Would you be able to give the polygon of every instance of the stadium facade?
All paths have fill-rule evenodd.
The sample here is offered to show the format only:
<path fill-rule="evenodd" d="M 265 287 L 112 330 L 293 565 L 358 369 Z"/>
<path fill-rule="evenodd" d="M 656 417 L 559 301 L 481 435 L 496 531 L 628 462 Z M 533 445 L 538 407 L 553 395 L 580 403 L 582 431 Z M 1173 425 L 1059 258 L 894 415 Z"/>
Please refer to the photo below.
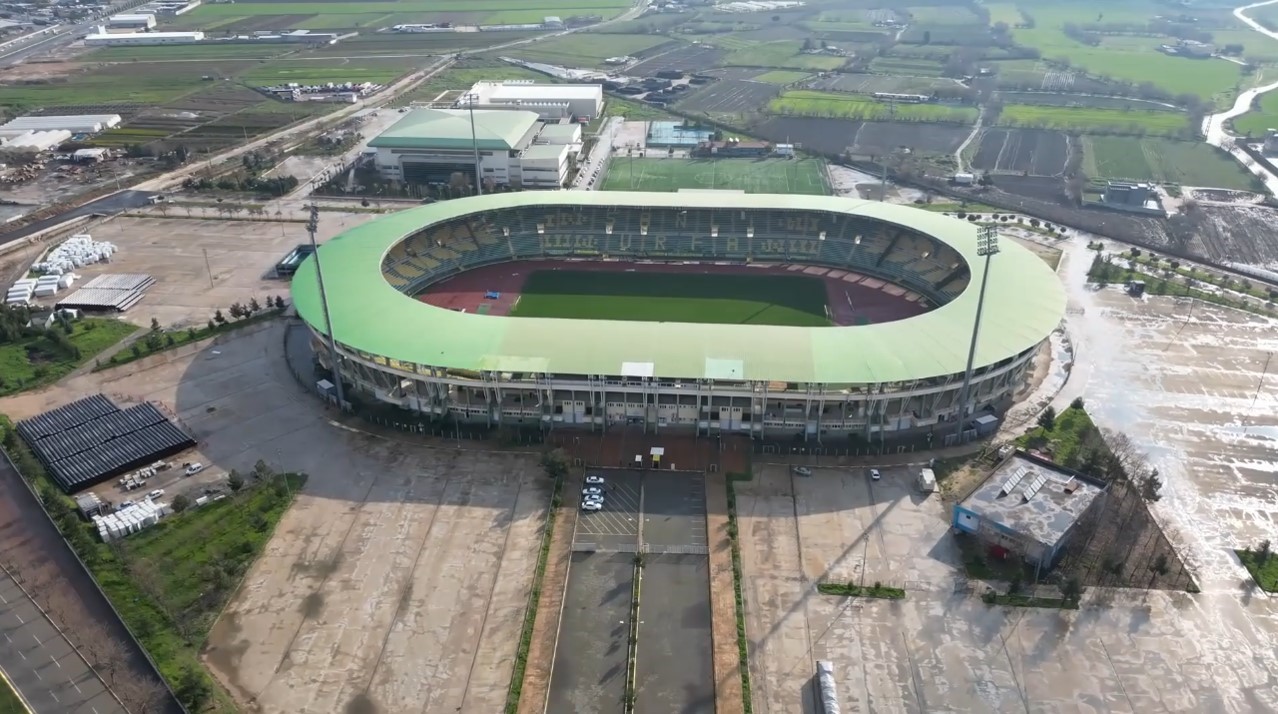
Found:
<path fill-rule="evenodd" d="M 602 428 L 621 423 L 640 423 L 650 430 L 696 428 L 707 434 L 742 433 L 761 438 L 886 438 L 935 429 L 953 433 L 979 288 L 976 225 L 904 206 L 841 198 L 704 192 L 682 193 L 521 192 L 442 202 L 398 213 L 349 230 L 319 248 L 341 375 L 358 398 L 461 422 Z M 796 327 L 497 317 L 438 308 L 415 299 L 428 285 L 481 265 L 546 258 L 620 261 L 795 264 L 830 267 L 885 281 L 933 308 L 921 315 L 892 322 L 842 327 Z M 1057 276 L 1039 257 L 1007 240 L 991 265 L 972 387 L 971 415 L 1005 410 L 1026 378 L 1035 353 L 1064 317 L 1065 295 Z M 316 354 L 327 368 L 328 353 L 314 260 L 308 260 L 295 275 L 292 294 L 299 314 L 312 330 Z"/>

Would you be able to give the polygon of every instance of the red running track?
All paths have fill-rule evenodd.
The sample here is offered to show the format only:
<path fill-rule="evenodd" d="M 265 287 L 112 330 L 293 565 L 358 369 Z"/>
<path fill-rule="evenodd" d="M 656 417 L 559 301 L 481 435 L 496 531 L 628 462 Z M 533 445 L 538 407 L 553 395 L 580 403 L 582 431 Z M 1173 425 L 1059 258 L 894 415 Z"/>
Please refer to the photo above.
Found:
<path fill-rule="evenodd" d="M 834 324 L 842 326 L 890 322 L 916 316 L 928 311 L 916 294 L 881 280 L 838 269 L 790 264 L 721 265 L 706 263 L 646 263 L 603 261 L 548 260 L 524 260 L 485 266 L 469 270 L 432 285 L 418 297 L 421 301 L 440 307 L 475 313 L 481 305 L 487 305 L 489 315 L 506 316 L 517 302 L 526 279 L 534 272 L 548 270 L 673 273 L 729 274 L 747 275 L 772 274 L 801 274 L 822 280 L 827 289 L 827 302 Z M 500 293 L 501 297 L 495 300 L 486 299 L 485 294 L 490 291 Z"/>

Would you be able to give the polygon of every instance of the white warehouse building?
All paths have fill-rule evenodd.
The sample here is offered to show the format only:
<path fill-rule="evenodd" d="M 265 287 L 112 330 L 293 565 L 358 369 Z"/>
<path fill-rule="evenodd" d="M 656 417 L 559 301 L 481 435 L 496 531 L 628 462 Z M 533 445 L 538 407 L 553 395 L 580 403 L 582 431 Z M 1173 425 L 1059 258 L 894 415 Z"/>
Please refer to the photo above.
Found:
<path fill-rule="evenodd" d="M 148 30 L 156 26 L 156 19 L 153 14 L 139 13 L 123 13 L 109 17 L 107 27 L 113 29 L 133 29 Z"/>
<path fill-rule="evenodd" d="M 96 32 L 86 35 L 84 41 L 87 46 L 132 46 L 147 45 L 188 44 L 200 42 L 205 39 L 204 33 L 199 31 L 183 32 L 148 32 L 126 33 L 108 33 L 104 27 L 98 27 Z"/>
<path fill-rule="evenodd" d="M 511 109 L 537 112 L 542 120 L 554 120 L 566 118 L 588 121 L 601 115 L 604 102 L 602 84 L 539 84 L 526 80 L 507 80 L 503 81 L 482 81 L 475 84 L 458 99 L 456 106 L 465 109 L 473 100 L 475 109 Z"/>
<path fill-rule="evenodd" d="M 574 147 L 569 141 L 572 137 L 559 130 L 551 131 L 546 140 L 537 140 L 548 128 L 533 111 L 475 109 L 473 131 L 468 110 L 415 109 L 369 143 L 369 147 L 376 150 L 376 167 L 383 178 L 414 185 L 447 184 L 456 173 L 466 175 L 473 186 L 475 181 L 475 151 L 477 146 L 482 180 L 497 185 L 510 185 L 532 188 L 558 188 L 565 184 Z"/>

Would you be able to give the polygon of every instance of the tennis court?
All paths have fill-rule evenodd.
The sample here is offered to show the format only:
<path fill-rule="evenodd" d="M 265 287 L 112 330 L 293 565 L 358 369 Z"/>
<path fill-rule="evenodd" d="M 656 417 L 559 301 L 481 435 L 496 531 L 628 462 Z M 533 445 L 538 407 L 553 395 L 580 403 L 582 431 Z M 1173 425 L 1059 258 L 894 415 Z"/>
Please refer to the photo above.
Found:
<path fill-rule="evenodd" d="M 604 191 L 626 191 L 672 192 L 681 189 L 709 189 L 736 190 L 754 193 L 829 195 L 830 191 L 825 176 L 824 163 L 821 159 L 749 158 L 703 159 L 663 158 L 631 158 L 619 156 L 611 161 L 603 187 Z"/>

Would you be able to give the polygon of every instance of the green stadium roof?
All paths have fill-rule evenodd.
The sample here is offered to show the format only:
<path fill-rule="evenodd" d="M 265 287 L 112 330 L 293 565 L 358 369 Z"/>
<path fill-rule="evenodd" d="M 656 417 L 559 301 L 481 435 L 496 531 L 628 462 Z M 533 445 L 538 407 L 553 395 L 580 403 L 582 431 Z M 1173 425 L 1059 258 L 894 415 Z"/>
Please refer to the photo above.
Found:
<path fill-rule="evenodd" d="M 384 132 L 369 142 L 369 146 L 379 148 L 417 149 L 422 148 L 457 149 L 472 149 L 476 142 L 480 150 L 492 150 L 505 151 L 515 149 L 540 117 L 534 112 L 519 110 L 474 110 L 475 125 L 473 141 L 469 110 L 416 109 L 410 112 Z"/>
<path fill-rule="evenodd" d="M 400 212 L 353 228 L 319 247 L 336 340 L 364 352 L 404 362 L 455 369 L 605 375 L 625 374 L 623 365 L 650 364 L 654 376 L 670 378 L 717 378 L 843 384 L 896 382 L 962 373 L 965 368 L 981 273 L 974 224 L 909 207 L 846 198 L 766 194 L 595 192 L 558 191 L 506 193 L 442 202 Z M 457 312 L 428 305 L 393 288 L 382 275 L 381 262 L 389 248 L 428 225 L 494 209 L 544 206 L 550 209 L 572 205 L 827 211 L 886 221 L 926 233 L 956 249 L 972 267 L 973 279 L 957 298 L 925 314 L 893 322 L 861 326 L 804 328 L 800 327 L 499 317 Z M 1058 326 L 1065 309 L 1065 292 L 1056 274 L 1036 254 L 1011 240 L 1004 240 L 991 265 L 975 365 L 993 364 L 1039 344 Z M 291 284 L 298 315 L 322 333 L 324 324 L 313 258 L 305 261 Z"/>

